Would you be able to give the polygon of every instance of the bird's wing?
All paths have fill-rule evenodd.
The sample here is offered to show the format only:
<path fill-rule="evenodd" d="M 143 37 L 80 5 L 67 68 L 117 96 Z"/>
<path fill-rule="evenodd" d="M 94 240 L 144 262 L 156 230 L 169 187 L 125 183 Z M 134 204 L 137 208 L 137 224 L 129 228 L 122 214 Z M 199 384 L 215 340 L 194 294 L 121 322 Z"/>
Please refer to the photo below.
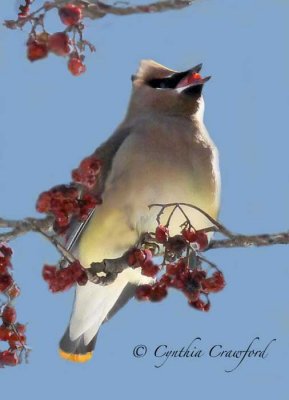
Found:
<path fill-rule="evenodd" d="M 102 162 L 101 169 L 95 188 L 93 189 L 93 193 L 98 196 L 101 197 L 104 189 L 106 180 L 111 169 L 111 167 L 114 156 L 124 141 L 130 133 L 130 129 L 127 127 L 120 127 L 112 136 L 99 147 L 95 151 L 92 155 Z M 90 220 L 94 212 L 92 209 L 85 221 L 72 220 L 71 222 L 65 238 L 65 246 L 67 250 L 73 253 L 77 252 L 77 247 L 78 239 Z M 64 266 L 64 260 L 61 260 L 61 265 Z"/>

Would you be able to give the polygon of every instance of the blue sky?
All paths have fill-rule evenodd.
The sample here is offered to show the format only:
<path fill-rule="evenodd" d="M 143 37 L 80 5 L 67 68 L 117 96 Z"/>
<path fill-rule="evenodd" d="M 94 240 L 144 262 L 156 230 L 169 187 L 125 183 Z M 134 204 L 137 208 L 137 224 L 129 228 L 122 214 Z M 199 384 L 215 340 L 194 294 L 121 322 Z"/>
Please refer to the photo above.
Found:
<path fill-rule="evenodd" d="M 78 79 L 70 76 L 63 59 L 52 56 L 45 60 L 31 64 L 25 59 L 25 43 L 27 32 L 8 31 L 1 26 L 0 43 L 0 107 L 1 133 L 0 160 L 1 216 L 15 218 L 35 215 L 34 204 L 39 193 L 56 184 L 69 181 L 71 169 L 110 135 L 124 115 L 130 94 L 130 77 L 142 58 L 151 58 L 174 69 L 184 70 L 200 62 L 204 62 L 204 74 L 213 75 L 204 92 L 206 104 L 205 120 L 209 131 L 219 149 L 222 179 L 222 203 L 220 219 L 231 230 L 244 233 L 278 232 L 289 228 L 288 116 L 289 94 L 289 27 L 288 23 L 289 3 L 283 0 L 198 0 L 187 9 L 148 16 L 107 17 L 99 21 L 87 21 L 86 37 L 96 45 L 96 54 L 87 57 L 87 73 Z M 34 233 L 13 242 L 15 277 L 23 291 L 17 303 L 19 321 L 28 322 L 28 341 L 33 349 L 28 365 L 0 370 L 1 394 L 34 398 L 68 397 L 72 399 L 104 396 L 108 398 L 122 397 L 144 399 L 151 397 L 221 397 L 227 399 L 259 398 L 284 400 L 288 398 L 289 330 L 289 259 L 287 246 L 212 251 L 206 255 L 221 267 L 228 282 L 224 291 L 212 297 L 212 310 L 205 314 L 190 309 L 180 293 L 172 292 L 166 300 L 158 304 L 131 302 L 101 330 L 93 360 L 85 365 L 74 365 L 59 359 L 57 352 L 58 342 L 66 326 L 72 305 L 73 292 L 51 295 L 41 277 L 42 264 L 56 262 L 58 256 L 52 246 Z M 246 359 L 233 373 L 224 372 L 235 365 L 233 360 L 208 357 L 210 346 L 221 343 L 225 349 L 243 350 L 256 336 L 260 337 L 259 349 L 275 338 L 265 359 Z M 198 359 L 170 359 L 160 368 L 155 368 L 156 360 L 153 353 L 157 346 L 165 343 L 171 349 L 178 349 L 189 344 L 195 337 L 201 337 L 200 347 L 207 355 Z M 6 1 L 1 7 L 1 18 L 12 19 L 15 12 L 13 2 Z M 132 354 L 134 346 L 144 343 L 148 349 L 146 357 L 137 360 Z M 49 31 L 58 31 L 63 27 L 52 16 Z"/>

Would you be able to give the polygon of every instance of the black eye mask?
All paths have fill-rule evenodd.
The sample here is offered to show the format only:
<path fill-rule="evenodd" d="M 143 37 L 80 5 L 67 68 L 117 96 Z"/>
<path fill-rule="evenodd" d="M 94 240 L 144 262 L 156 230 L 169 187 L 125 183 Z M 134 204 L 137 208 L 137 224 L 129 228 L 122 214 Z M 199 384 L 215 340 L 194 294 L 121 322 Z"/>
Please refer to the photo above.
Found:
<path fill-rule="evenodd" d="M 148 85 L 153 88 L 166 89 L 175 89 L 179 82 L 187 75 L 189 71 L 184 71 L 186 72 L 175 73 L 169 77 L 161 79 L 153 79 L 147 82 Z"/>

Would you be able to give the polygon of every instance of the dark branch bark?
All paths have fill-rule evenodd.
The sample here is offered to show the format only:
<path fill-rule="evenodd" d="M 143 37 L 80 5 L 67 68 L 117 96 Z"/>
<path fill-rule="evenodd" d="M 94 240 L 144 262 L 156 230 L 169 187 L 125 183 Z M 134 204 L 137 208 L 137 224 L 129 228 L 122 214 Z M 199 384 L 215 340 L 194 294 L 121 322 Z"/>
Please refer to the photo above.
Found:
<path fill-rule="evenodd" d="M 185 8 L 191 4 L 195 0 L 164 0 L 144 5 L 132 6 L 127 5 L 124 1 L 122 7 L 116 6 L 117 2 L 113 5 L 106 4 L 101 1 L 83 1 L 85 8 L 84 15 L 90 18 L 94 19 L 103 17 L 108 14 L 123 16 L 142 13 L 154 13 Z"/>
<path fill-rule="evenodd" d="M 274 245 L 279 244 L 289 244 L 289 232 L 280 232 L 282 233 L 271 234 L 249 235 L 241 235 L 235 234 L 231 239 L 213 240 L 211 241 L 208 250 L 212 249 L 225 248 L 248 247 L 257 247 Z"/>

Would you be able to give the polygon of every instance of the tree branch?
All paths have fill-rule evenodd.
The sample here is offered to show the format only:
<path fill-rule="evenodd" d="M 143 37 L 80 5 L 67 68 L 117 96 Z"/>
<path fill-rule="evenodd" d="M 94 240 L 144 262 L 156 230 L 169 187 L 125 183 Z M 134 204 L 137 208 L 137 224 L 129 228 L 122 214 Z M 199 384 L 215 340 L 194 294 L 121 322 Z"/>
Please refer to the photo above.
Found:
<path fill-rule="evenodd" d="M 289 230 L 288 232 L 284 232 L 272 234 L 247 235 L 235 234 L 231 239 L 211 240 L 208 250 L 212 249 L 225 248 L 248 247 L 257 247 L 274 245 L 279 244 L 289 244 Z"/>
<path fill-rule="evenodd" d="M 194 208 L 207 217 L 212 224 L 212 227 L 206 229 L 206 231 L 216 231 L 226 237 L 226 239 L 220 239 L 212 240 L 206 250 L 225 248 L 257 247 L 281 244 L 289 244 L 289 231 L 279 233 L 250 235 L 238 234 L 233 233 L 198 207 L 189 204 L 181 203 L 174 203 L 170 204 L 153 204 L 148 207 L 159 207 L 160 211 L 157 215 L 157 222 L 160 223 L 160 217 L 166 207 L 174 207 L 173 212 L 178 209 L 182 210 L 182 206 Z M 54 217 L 48 216 L 42 219 L 34 218 L 26 218 L 22 220 L 13 220 L 0 218 L 0 242 L 8 242 L 16 238 L 29 232 L 38 232 L 51 242 L 61 254 L 64 259 L 70 263 L 75 261 L 75 258 L 59 241 L 53 230 Z M 130 267 L 128 264 L 128 257 L 131 249 L 128 249 L 122 256 L 116 259 L 106 259 L 101 262 L 92 263 L 87 270 L 88 279 L 95 284 L 107 285 L 113 282 L 119 273 Z M 148 233 L 143 235 L 137 246 L 139 247 L 143 246 L 147 243 L 145 238 L 150 237 L 152 247 L 159 247 L 152 235 Z M 185 219 L 187 219 L 186 213 L 183 213 Z M 1 232 L 1 230 L 8 230 L 8 232 Z"/>
<path fill-rule="evenodd" d="M 54 218 L 50 216 L 46 216 L 48 217 L 40 219 L 34 218 L 28 218 L 21 220 L 12 220 L 0 218 L 0 230 L 5 229 L 11 229 L 7 232 L 0 233 L 0 242 L 4 242 L 16 239 L 18 237 L 30 232 L 42 230 L 44 232 L 48 232 L 52 230 L 53 222 Z"/>
<path fill-rule="evenodd" d="M 84 15 L 92 19 L 100 18 L 106 16 L 104 15 L 111 14 L 121 16 L 144 13 L 154 13 L 166 11 L 171 10 L 181 9 L 191 5 L 194 0 L 164 0 L 144 5 L 130 6 L 129 7 L 127 2 L 118 2 L 114 3 L 114 5 L 110 5 L 102 2 L 103 1 L 80 1 L 84 6 Z M 122 7 L 116 6 L 117 3 L 122 4 L 124 5 Z"/>
<path fill-rule="evenodd" d="M 97 0 L 93 1 L 87 0 L 55 0 L 53 1 L 47 1 L 39 8 L 25 17 L 21 18 L 16 21 L 10 20 L 5 21 L 4 24 L 7 28 L 13 29 L 24 26 L 29 21 L 36 17 L 41 13 L 45 13 L 55 8 L 63 6 L 67 3 L 80 4 L 83 8 L 83 16 L 92 19 L 98 19 L 110 14 L 121 16 L 144 13 L 154 13 L 180 9 L 187 7 L 195 0 L 167 0 L 159 1 L 144 5 L 129 6 L 129 2 L 123 1 L 118 1 L 111 5 L 105 3 Z M 122 4 L 122 6 L 117 6 L 117 4 Z"/>

